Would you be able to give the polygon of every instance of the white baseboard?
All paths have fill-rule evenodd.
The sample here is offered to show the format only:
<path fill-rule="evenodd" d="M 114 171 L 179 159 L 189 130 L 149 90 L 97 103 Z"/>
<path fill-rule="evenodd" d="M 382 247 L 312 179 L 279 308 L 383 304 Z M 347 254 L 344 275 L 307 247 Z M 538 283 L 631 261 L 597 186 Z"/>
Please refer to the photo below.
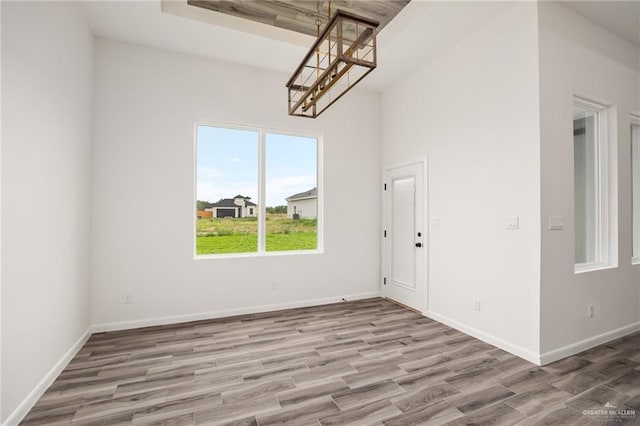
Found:
<path fill-rule="evenodd" d="M 541 365 L 545 365 L 550 363 L 581 352 L 594 347 L 635 332 L 640 330 L 640 321 L 611 331 L 610 331 L 583 340 L 551 351 L 546 352 L 540 355 Z"/>
<path fill-rule="evenodd" d="M 9 416 L 1 426 L 15 426 L 19 424 L 44 393 L 87 341 L 91 334 L 91 328 L 88 328 L 72 346 L 50 370 L 19 405 Z"/>
<path fill-rule="evenodd" d="M 594 347 L 635 332 L 640 330 L 640 322 L 635 323 L 591 337 L 569 345 L 543 353 L 537 354 L 521 347 L 458 322 L 447 317 L 433 312 L 427 311 L 425 316 L 449 326 L 509 352 L 539 366 L 546 365 L 553 362 L 576 354 Z"/>
<path fill-rule="evenodd" d="M 513 354 L 537 365 L 541 365 L 539 355 L 526 349 L 494 336 L 488 334 L 474 328 L 458 322 L 447 317 L 430 311 L 425 311 L 425 316 L 458 330 Z"/>
<path fill-rule="evenodd" d="M 370 298 L 381 297 L 381 293 L 379 292 L 372 292 L 316 299 L 312 299 L 276 304 L 248 307 L 230 309 L 192 314 L 179 315 L 138 320 L 97 324 L 92 327 L 92 333 L 111 331 L 122 330 L 153 326 L 219 318 L 241 315 L 274 311 L 304 307 L 316 306 L 341 302 L 344 298 L 348 301 L 367 299 Z"/>

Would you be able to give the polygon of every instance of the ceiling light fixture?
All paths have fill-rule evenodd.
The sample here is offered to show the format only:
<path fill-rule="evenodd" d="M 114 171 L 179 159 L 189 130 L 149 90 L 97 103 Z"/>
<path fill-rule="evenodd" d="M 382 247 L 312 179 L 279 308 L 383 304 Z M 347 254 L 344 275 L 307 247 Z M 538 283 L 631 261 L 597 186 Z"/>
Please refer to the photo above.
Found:
<path fill-rule="evenodd" d="M 317 21 L 318 31 L 317 39 L 286 85 L 288 89 L 288 103 L 289 115 L 315 118 L 340 98 L 376 67 L 377 63 L 376 44 L 376 32 L 379 22 L 337 9 L 335 15 L 320 34 L 320 20 Z M 331 7 L 329 2 L 329 16 Z"/>

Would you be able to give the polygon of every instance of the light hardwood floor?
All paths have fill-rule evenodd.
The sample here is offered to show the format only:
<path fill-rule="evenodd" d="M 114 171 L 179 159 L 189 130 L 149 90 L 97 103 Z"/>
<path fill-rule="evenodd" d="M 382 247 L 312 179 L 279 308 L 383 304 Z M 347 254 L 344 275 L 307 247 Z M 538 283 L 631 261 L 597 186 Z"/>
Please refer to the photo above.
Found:
<path fill-rule="evenodd" d="M 384 300 L 374 299 L 346 303 L 93 335 L 23 421 L 23 425 L 118 425 L 141 424 L 187 425 L 214 424 L 245 425 L 331 425 L 494 424 L 498 425 L 529 424 L 585 425 L 620 419 L 616 424 L 640 424 L 640 333 L 626 337 L 541 368 L 478 340 Z M 638 410 L 638 414 L 604 418 L 584 410 L 604 410 L 607 403 L 619 410 Z"/>

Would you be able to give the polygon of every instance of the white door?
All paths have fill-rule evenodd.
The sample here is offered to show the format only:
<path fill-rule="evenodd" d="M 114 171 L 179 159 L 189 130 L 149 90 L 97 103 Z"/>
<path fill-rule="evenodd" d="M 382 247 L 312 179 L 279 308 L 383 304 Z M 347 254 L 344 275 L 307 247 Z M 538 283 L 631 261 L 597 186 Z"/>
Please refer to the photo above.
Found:
<path fill-rule="evenodd" d="M 392 166 L 384 169 L 384 222 L 385 226 L 383 234 L 384 254 L 384 278 L 383 282 L 384 294 L 388 298 L 421 312 L 426 311 L 425 265 L 427 242 L 424 226 L 424 185 L 425 163 L 421 161 L 404 165 Z"/>

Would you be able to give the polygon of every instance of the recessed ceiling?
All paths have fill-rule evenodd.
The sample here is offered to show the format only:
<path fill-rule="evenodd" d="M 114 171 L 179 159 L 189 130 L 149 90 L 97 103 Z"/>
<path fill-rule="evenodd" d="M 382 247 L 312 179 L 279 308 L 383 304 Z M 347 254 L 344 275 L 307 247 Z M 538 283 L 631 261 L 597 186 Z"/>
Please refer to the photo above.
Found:
<path fill-rule="evenodd" d="M 381 0 L 369 1 L 321 0 L 263 0 L 257 1 L 235 0 L 187 0 L 188 6 L 204 8 L 211 13 L 221 13 L 293 31 L 312 36 L 317 36 L 319 28 L 323 28 L 334 13 L 338 9 L 380 22 L 379 31 L 385 27 L 411 0 Z"/>
<path fill-rule="evenodd" d="M 314 41 L 316 37 L 232 16 L 188 6 L 186 0 L 176 1 L 133 1 L 84 1 L 79 3 L 92 30 L 97 37 L 141 45 L 279 72 L 283 75 L 283 87 L 290 75 Z M 378 67 L 357 87 L 375 91 L 383 91 L 428 61 L 517 3 L 493 1 L 434 1 L 412 0 L 389 23 L 378 37 Z"/>

